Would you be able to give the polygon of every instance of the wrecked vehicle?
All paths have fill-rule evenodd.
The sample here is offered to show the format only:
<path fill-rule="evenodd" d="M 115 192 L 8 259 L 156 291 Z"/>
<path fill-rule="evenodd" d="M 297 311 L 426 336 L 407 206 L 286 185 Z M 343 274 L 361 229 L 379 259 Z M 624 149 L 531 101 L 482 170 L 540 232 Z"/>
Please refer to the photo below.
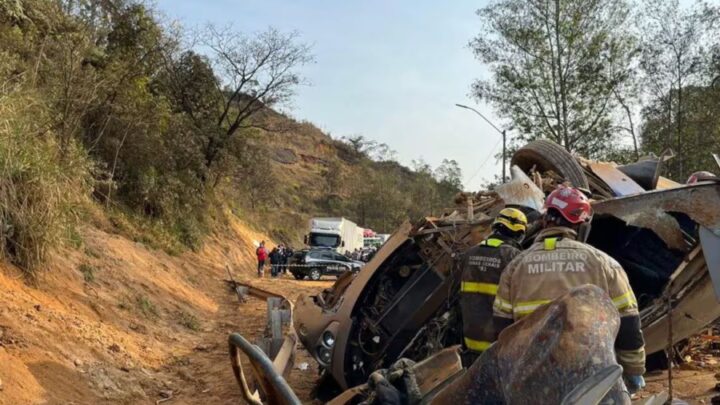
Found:
<path fill-rule="evenodd" d="M 545 194 L 564 181 L 584 190 L 592 196 L 594 215 L 591 226 L 585 229 L 588 243 L 614 257 L 625 269 L 639 302 L 647 353 L 655 353 L 699 331 L 720 316 L 717 292 L 720 288 L 720 183 L 708 181 L 682 185 L 660 176 L 667 154 L 624 166 L 590 161 L 572 156 L 561 147 L 549 141 L 541 140 L 533 142 L 518 150 L 512 160 L 512 180 L 490 191 L 464 195 L 457 200 L 458 210 L 439 218 L 428 217 L 413 224 L 404 223 L 390 238 L 371 261 L 357 274 L 347 274 L 318 296 L 303 296 L 295 303 L 294 326 L 299 340 L 316 359 L 325 373 L 343 389 L 364 384 L 374 370 L 389 367 L 401 357 L 420 361 L 462 341 L 462 322 L 458 305 L 460 277 L 455 258 L 489 234 L 492 217 L 506 205 L 523 209 L 531 223 L 525 243 L 529 245 L 538 229 Z"/>
<path fill-rule="evenodd" d="M 497 342 L 466 370 L 462 366 L 459 345 L 444 349 L 419 362 L 401 358 L 388 369 L 375 370 L 370 376 L 368 383 L 351 388 L 326 403 L 332 405 L 362 404 L 367 405 L 381 404 L 522 403 L 581 405 L 604 403 L 631 404 L 632 398 L 621 378 L 622 368 L 617 362 L 612 348 L 620 323 L 620 319 L 613 303 L 603 290 L 593 285 L 583 285 L 575 288 L 503 331 Z M 246 354 L 255 373 L 257 385 L 264 395 L 250 395 L 248 385 L 242 377 L 238 380 L 248 403 L 262 405 L 262 398 L 273 404 L 297 405 L 301 403 L 277 366 L 260 348 L 246 341 L 241 335 L 232 334 L 229 341 L 233 358 L 237 359 L 238 348 Z M 666 396 L 653 396 L 644 401 L 644 405 L 659 405 L 665 403 Z M 539 337 L 546 342 L 542 345 L 532 345 Z M 234 369 L 238 374 L 239 362 L 233 361 Z"/>

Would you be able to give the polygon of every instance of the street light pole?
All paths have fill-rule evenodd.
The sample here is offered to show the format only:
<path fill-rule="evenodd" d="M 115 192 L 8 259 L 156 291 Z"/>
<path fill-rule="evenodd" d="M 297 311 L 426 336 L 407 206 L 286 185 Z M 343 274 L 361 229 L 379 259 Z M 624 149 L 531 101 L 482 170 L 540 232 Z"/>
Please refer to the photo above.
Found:
<path fill-rule="evenodd" d="M 502 144 L 503 142 L 502 149 L 502 182 L 505 183 L 506 181 L 506 131 L 507 130 L 503 129 L 502 134 Z"/>
<path fill-rule="evenodd" d="M 482 118 L 492 127 L 502 135 L 502 145 L 503 143 L 502 152 L 502 182 L 505 183 L 506 181 L 506 130 L 501 130 L 482 114 L 474 108 L 464 105 L 455 103 L 456 106 L 462 108 L 467 109 L 474 112 Z"/>

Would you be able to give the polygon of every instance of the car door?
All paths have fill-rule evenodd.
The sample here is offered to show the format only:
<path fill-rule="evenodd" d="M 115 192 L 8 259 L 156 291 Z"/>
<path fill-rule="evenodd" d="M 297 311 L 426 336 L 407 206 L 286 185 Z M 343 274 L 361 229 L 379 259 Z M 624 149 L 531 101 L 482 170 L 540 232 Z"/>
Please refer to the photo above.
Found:
<path fill-rule="evenodd" d="M 337 272 L 340 273 L 347 271 L 352 269 L 351 260 L 345 256 L 336 252 L 333 252 L 334 260 L 336 262 Z"/>
<path fill-rule="evenodd" d="M 333 251 L 329 250 L 321 253 L 322 260 L 325 264 L 325 274 L 336 275 L 345 270 L 342 262 L 338 258 L 339 255 Z"/>
<path fill-rule="evenodd" d="M 324 275 L 325 274 L 336 274 L 337 270 L 336 269 L 337 265 L 334 259 L 333 252 L 329 250 L 317 252 L 317 259 L 318 259 L 317 263 L 322 265 Z"/>

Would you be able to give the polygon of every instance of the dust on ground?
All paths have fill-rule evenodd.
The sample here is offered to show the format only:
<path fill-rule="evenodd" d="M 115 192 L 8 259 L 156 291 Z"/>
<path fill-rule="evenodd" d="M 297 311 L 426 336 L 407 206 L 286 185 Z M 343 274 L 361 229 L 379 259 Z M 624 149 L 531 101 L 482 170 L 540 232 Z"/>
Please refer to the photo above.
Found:
<path fill-rule="evenodd" d="M 698 369 L 700 370 L 686 369 L 683 365 L 673 370 L 673 386 L 674 398 L 683 400 L 691 404 L 710 404 L 712 398 L 720 394 L 720 393 L 714 389 L 719 380 L 716 378 L 717 370 L 709 369 Z M 645 390 L 639 394 L 639 398 L 646 398 L 650 396 L 654 393 L 664 392 L 669 393 L 667 371 L 661 372 L 651 372 L 645 376 L 647 385 Z"/>
<path fill-rule="evenodd" d="M 236 277 L 295 299 L 300 294 L 314 294 L 331 285 L 332 281 L 297 281 L 290 277 L 258 280 L 255 276 L 254 242 L 267 238 L 246 228 L 241 222 L 230 223 L 230 235 L 213 237 L 200 252 L 172 256 L 91 226 L 83 230 L 83 245 L 76 249 L 67 249 L 56 253 L 35 284 L 27 282 L 18 270 L 6 264 L 0 265 L 0 404 L 155 404 L 157 400 L 172 397 L 164 404 L 216 404 L 243 403 L 230 366 L 226 338 L 232 332 L 239 332 L 252 340 L 262 332 L 265 324 L 266 303 L 253 299 L 241 305 L 227 286 L 225 264 L 230 265 Z M 308 401 L 317 376 L 317 366 L 312 358 L 300 349 L 297 362 L 309 362 L 307 371 L 294 370 L 289 380 L 303 401 Z"/>
<path fill-rule="evenodd" d="M 680 364 L 673 367 L 672 378 L 673 397 L 681 399 L 691 404 L 711 404 L 714 397 L 720 396 L 720 343 L 720 324 L 716 324 L 699 334 L 676 346 L 677 360 Z M 647 384 L 646 390 L 640 396 L 645 399 L 653 393 L 664 392 L 669 393 L 668 371 L 650 371 L 645 377 Z"/>

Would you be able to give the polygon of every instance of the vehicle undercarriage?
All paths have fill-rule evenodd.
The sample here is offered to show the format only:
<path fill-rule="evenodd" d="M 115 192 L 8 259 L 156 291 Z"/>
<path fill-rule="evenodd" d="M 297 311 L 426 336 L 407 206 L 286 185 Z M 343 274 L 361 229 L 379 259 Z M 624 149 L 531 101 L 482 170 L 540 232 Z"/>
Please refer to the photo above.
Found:
<path fill-rule="evenodd" d="M 661 352 L 667 345 L 667 302 L 673 307 L 674 342 L 684 339 L 720 316 L 711 275 L 720 264 L 703 255 L 703 243 L 718 245 L 714 231 L 720 230 L 720 184 L 711 182 L 683 186 L 661 177 L 662 158 L 623 167 L 589 161 L 558 152 L 550 142 L 542 141 L 520 150 L 513 160 L 513 180 L 492 190 L 459 196 L 456 211 L 438 218 L 425 218 L 412 225 L 404 224 L 366 267 L 351 283 L 342 281 L 319 296 L 301 298 L 297 303 L 295 325 L 301 342 L 318 357 L 321 366 L 344 388 L 364 383 L 373 370 L 387 367 L 401 357 L 420 360 L 447 347 L 461 342 L 462 323 L 457 306 L 459 275 L 455 258 L 484 238 L 495 213 L 506 205 L 518 206 L 527 213 L 532 224 L 524 244 L 530 244 L 539 226 L 538 220 L 544 195 L 560 183 L 567 182 L 588 190 L 592 197 L 595 214 L 586 236 L 589 243 L 611 255 L 622 264 L 638 297 L 648 353 Z M 322 335 L 332 334 L 333 345 L 324 344 Z"/>
<path fill-rule="evenodd" d="M 701 330 L 720 316 L 718 293 L 720 289 L 720 183 L 713 181 L 682 185 L 660 176 L 667 154 L 624 166 L 592 161 L 573 156 L 549 141 L 536 141 L 518 150 L 512 160 L 512 180 L 491 190 L 457 195 L 455 210 L 439 217 L 427 217 L 415 222 L 402 224 L 361 272 L 341 276 L 334 286 L 317 295 L 300 297 L 294 305 L 293 325 L 299 340 L 318 362 L 324 375 L 346 389 L 364 384 L 375 370 L 388 368 L 401 358 L 421 361 L 462 342 L 462 321 L 458 305 L 460 274 L 457 257 L 489 234 L 492 218 L 505 206 L 517 207 L 525 212 L 530 223 L 524 245 L 529 246 L 539 229 L 544 196 L 559 184 L 567 183 L 584 190 L 591 198 L 595 215 L 590 225 L 580 230 L 588 242 L 616 259 L 626 271 L 639 302 L 647 354 L 659 352 Z"/>

